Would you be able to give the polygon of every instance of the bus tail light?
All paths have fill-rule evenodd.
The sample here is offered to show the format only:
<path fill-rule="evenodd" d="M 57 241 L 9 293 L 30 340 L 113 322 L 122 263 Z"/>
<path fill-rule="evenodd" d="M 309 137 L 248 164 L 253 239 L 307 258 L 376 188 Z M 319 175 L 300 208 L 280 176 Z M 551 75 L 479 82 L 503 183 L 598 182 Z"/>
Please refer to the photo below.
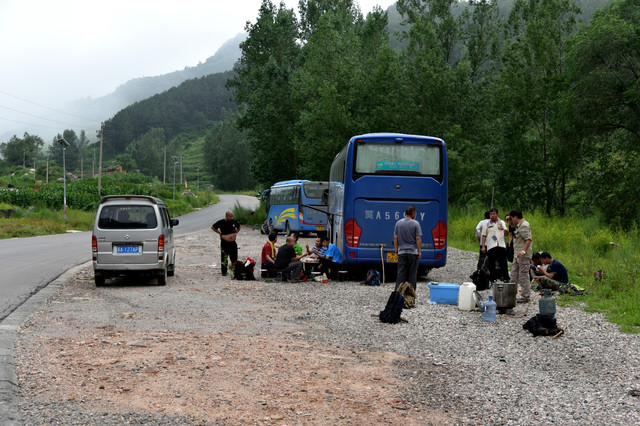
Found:
<path fill-rule="evenodd" d="M 98 246 L 97 242 L 97 238 L 94 234 L 92 237 L 92 259 L 93 261 L 97 261 Z"/>
<path fill-rule="evenodd" d="M 345 239 L 347 246 L 354 247 L 358 247 L 359 243 L 360 235 L 361 237 L 362 228 L 358 226 L 357 222 L 353 219 L 349 219 L 345 224 Z"/>
<path fill-rule="evenodd" d="M 164 235 L 160 235 L 158 239 L 158 260 L 161 261 L 164 259 L 164 252 L 165 244 Z"/>
<path fill-rule="evenodd" d="M 444 221 L 439 221 L 435 227 L 433 228 L 431 232 L 435 249 L 441 249 L 445 248 L 447 240 L 447 225 Z"/>

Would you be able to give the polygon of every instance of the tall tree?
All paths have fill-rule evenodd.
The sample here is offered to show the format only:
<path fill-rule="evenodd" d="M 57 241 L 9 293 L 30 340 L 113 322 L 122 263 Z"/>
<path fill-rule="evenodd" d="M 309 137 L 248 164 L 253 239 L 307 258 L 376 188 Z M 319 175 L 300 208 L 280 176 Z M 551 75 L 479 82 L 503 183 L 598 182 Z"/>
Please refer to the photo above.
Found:
<path fill-rule="evenodd" d="M 236 70 L 236 77 L 228 81 L 228 87 L 234 88 L 234 98 L 237 104 L 245 106 L 244 112 L 238 120 L 238 126 L 245 131 L 252 148 L 254 156 L 252 171 L 259 182 L 265 186 L 277 181 L 290 178 L 297 169 L 297 157 L 294 146 L 294 130 L 297 119 L 297 113 L 291 100 L 291 75 L 298 66 L 300 48 L 296 41 L 299 35 L 296 18 L 292 10 L 285 8 L 283 4 L 277 9 L 270 0 L 263 0 L 256 23 L 247 23 L 248 38 L 241 44 L 242 55 Z M 274 167 L 284 158 L 288 159 L 288 167 Z"/>
<path fill-rule="evenodd" d="M 238 130 L 234 120 L 227 120 L 218 123 L 212 128 L 205 138 L 204 157 L 215 186 L 220 189 L 226 191 L 244 190 L 255 187 L 255 181 L 250 172 L 250 166 L 252 162 L 251 147 L 244 134 Z"/>
<path fill-rule="evenodd" d="M 153 127 L 139 139 L 131 143 L 126 149 L 126 153 L 130 154 L 141 173 L 155 177 L 162 178 L 163 174 L 164 160 L 164 152 L 166 145 L 165 129 Z"/>
<path fill-rule="evenodd" d="M 511 161 L 501 163 L 506 169 L 500 171 L 505 177 L 517 169 L 518 178 L 497 183 L 503 193 L 510 193 L 519 198 L 511 201 L 522 203 L 537 199 L 544 200 L 545 211 L 550 214 L 555 204 L 562 213 L 565 201 L 561 195 L 565 193 L 566 177 L 574 164 L 571 157 L 565 156 L 563 142 L 558 127 L 561 119 L 560 99 L 567 85 L 565 64 L 563 55 L 566 48 L 566 39 L 574 31 L 579 10 L 572 0 L 517 0 L 508 20 L 503 63 L 499 78 L 499 95 L 496 99 L 503 108 L 505 131 L 503 152 Z"/>
<path fill-rule="evenodd" d="M 31 135 L 25 131 L 23 138 L 19 138 L 15 135 L 7 142 L 0 144 L 0 152 L 6 161 L 15 165 L 24 165 L 28 167 L 33 164 L 33 159 L 38 157 L 41 149 L 44 145 L 44 141 L 39 136 Z"/>

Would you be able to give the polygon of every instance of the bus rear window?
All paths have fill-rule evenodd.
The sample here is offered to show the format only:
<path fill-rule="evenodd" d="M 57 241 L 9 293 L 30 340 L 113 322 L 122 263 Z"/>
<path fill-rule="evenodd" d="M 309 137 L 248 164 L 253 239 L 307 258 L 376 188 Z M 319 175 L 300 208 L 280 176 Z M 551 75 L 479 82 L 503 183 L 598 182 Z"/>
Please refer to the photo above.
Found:
<path fill-rule="evenodd" d="M 304 194 L 307 198 L 314 199 L 321 199 L 324 191 L 328 189 L 328 183 L 312 182 L 308 183 L 303 183 Z"/>
<path fill-rule="evenodd" d="M 441 176 L 441 146 L 434 145 L 402 143 L 402 144 L 361 143 L 357 145 L 355 165 L 355 173 L 359 175 L 368 174 L 418 175 L 425 176 Z"/>

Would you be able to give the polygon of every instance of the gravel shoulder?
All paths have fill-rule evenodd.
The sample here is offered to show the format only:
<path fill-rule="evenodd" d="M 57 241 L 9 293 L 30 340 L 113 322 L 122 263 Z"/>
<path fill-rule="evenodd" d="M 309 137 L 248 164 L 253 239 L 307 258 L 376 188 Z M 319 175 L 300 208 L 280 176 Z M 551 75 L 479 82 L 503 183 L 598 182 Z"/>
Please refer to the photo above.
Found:
<path fill-rule="evenodd" d="M 287 284 L 282 282 L 236 281 L 219 275 L 219 244 L 210 230 L 177 238 L 178 254 L 175 277 L 170 278 L 166 287 L 154 286 L 154 281 L 137 278 L 120 279 L 105 287 L 95 288 L 91 267 L 71 279 L 17 334 L 14 360 L 19 381 L 19 411 L 24 424 L 484 424 L 578 423 L 583 424 L 640 424 L 640 338 L 621 333 L 599 315 L 559 306 L 556 318 L 567 330 L 560 338 L 532 337 L 521 325 L 538 311 L 534 302 L 525 316 L 525 306 L 519 304 L 513 316 L 501 315 L 493 324 L 482 320 L 479 312 L 461 312 L 454 306 L 430 304 L 426 281 L 460 283 L 466 281 L 476 262 L 475 254 L 450 248 L 447 266 L 433 271 L 418 284 L 416 308 L 402 312 L 408 323 L 395 325 L 381 324 L 377 317 L 393 286 L 365 287 L 354 281 L 344 282 Z M 267 237 L 243 228 L 239 237 L 240 256 L 257 259 Z"/>

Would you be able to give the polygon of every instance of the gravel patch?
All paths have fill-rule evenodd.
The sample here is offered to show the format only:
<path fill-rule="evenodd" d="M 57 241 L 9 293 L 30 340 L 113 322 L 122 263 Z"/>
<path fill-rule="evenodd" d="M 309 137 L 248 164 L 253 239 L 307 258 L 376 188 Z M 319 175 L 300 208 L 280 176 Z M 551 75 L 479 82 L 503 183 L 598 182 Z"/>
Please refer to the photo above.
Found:
<path fill-rule="evenodd" d="M 499 315 L 494 323 L 483 322 L 479 312 L 462 312 L 454 306 L 430 304 L 427 282 L 466 283 L 476 264 L 476 254 L 449 248 L 447 266 L 432 271 L 418 282 L 416 308 L 402 312 L 407 322 L 395 325 L 381 324 L 376 315 L 383 309 L 393 284 L 374 287 L 359 286 L 358 281 L 290 284 L 273 281 L 240 282 L 219 276 L 217 242 L 210 231 L 177 238 L 179 255 L 176 273 L 165 288 L 141 285 L 138 280 L 126 279 L 101 289 L 93 288 L 89 269 L 59 293 L 20 333 L 16 347 L 16 362 L 22 395 L 19 407 L 24 424 L 279 424 L 377 423 L 394 424 L 640 424 L 640 341 L 638 335 L 623 334 L 599 314 L 588 313 L 572 308 L 557 307 L 557 323 L 567 331 L 558 338 L 534 337 L 521 326 L 539 310 L 535 301 L 525 314 L 526 305 L 517 305 L 513 315 Z M 304 371 L 306 364 L 295 359 L 316 356 L 327 360 L 327 373 L 345 374 L 365 366 L 356 380 L 361 384 L 378 372 L 377 382 L 359 387 L 365 406 L 354 405 L 356 396 L 328 400 L 344 411 L 343 415 L 327 411 L 315 416 L 291 409 L 284 414 L 219 417 L 189 412 L 187 403 L 184 416 L 152 407 L 133 409 L 124 399 L 98 404 L 85 386 L 85 396 L 74 400 L 39 387 L 37 372 L 46 371 L 47 357 L 30 353 L 43 339 L 48 346 L 69 345 L 64 336 L 86 333 L 85 339 L 107 326 L 138 333 L 173 333 L 187 336 L 197 332 L 200 339 L 233 333 L 232 343 L 246 342 L 248 352 L 252 342 L 260 341 L 271 358 L 282 356 L 278 344 L 292 355 L 264 368 L 285 368 L 277 375 L 294 375 L 286 370 L 289 363 Z M 241 256 L 249 256 L 259 262 L 260 249 L 267 237 L 245 228 L 239 238 Z M 283 405 L 292 405 L 296 399 L 313 401 L 304 393 L 285 401 L 281 395 L 272 397 Z M 323 392 L 334 390 L 339 385 L 327 385 Z M 269 393 L 254 382 L 252 389 Z M 307 405 L 321 412 L 325 405 Z M 260 372 L 244 373 L 257 378 Z M 96 336 L 97 346 L 105 337 Z M 313 240 L 301 238 L 302 245 Z"/>

